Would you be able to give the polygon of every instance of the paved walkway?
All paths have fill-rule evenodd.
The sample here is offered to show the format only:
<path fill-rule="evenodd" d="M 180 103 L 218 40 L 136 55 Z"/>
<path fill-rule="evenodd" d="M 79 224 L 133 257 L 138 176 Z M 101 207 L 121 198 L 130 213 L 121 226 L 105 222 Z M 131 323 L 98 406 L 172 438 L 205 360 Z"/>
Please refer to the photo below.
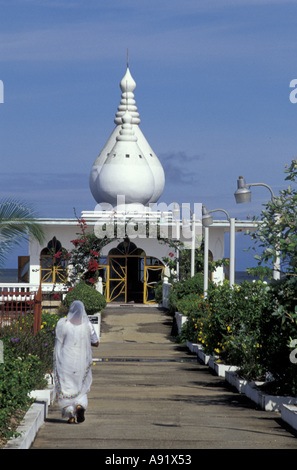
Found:
<path fill-rule="evenodd" d="M 156 307 L 106 307 L 102 317 L 102 334 L 100 348 L 94 350 L 93 381 L 85 423 L 70 425 L 62 419 L 56 403 L 51 407 L 47 420 L 40 429 L 31 448 L 36 449 L 238 449 L 297 449 L 297 440 L 292 431 L 285 426 L 278 413 L 257 410 L 247 398 L 229 389 L 223 379 L 213 375 L 206 366 L 199 364 L 194 356 L 186 349 L 174 342 L 171 336 L 172 318 Z"/>

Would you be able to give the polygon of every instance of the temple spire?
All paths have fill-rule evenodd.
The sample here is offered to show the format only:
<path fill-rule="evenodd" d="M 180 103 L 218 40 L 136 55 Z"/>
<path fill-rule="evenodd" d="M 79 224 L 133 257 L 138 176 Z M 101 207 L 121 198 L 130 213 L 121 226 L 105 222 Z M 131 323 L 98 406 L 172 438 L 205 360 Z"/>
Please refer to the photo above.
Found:
<path fill-rule="evenodd" d="M 133 78 L 130 72 L 129 65 L 129 52 L 127 48 L 127 69 L 125 74 L 120 83 L 120 87 L 122 92 L 120 105 L 119 106 L 114 120 L 115 124 L 120 125 L 122 124 L 122 118 L 126 110 L 128 110 L 132 117 L 132 124 L 140 124 L 139 114 L 137 109 L 136 102 L 134 98 L 134 91 L 136 87 L 136 83 Z"/>

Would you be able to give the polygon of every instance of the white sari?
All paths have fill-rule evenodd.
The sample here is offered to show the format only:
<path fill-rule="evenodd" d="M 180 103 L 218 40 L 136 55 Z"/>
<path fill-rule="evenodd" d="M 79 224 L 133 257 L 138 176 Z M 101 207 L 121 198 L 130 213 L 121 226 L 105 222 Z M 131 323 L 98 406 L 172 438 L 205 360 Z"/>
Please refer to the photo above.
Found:
<path fill-rule="evenodd" d="M 74 301 L 71 305 L 67 317 L 59 320 L 56 326 L 56 336 L 54 354 L 54 379 L 58 403 L 62 411 L 62 417 L 69 417 L 75 416 L 77 406 L 80 405 L 86 410 L 88 403 L 87 394 L 90 389 L 92 381 L 92 373 L 91 369 L 92 361 L 92 356 L 91 343 L 95 343 L 99 341 L 94 329 L 85 311 L 84 304 L 80 301 Z"/>

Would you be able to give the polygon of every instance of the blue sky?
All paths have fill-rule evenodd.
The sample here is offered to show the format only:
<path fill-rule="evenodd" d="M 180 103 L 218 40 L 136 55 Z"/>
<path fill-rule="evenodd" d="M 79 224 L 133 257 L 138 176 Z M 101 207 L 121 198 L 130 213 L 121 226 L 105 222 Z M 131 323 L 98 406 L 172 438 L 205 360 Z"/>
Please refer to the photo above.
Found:
<path fill-rule="evenodd" d="M 106 2 L 95 0 L 0 0 L 0 78 L 4 84 L 4 103 L 0 103 L 0 196 L 12 196 L 33 203 L 40 217 L 73 217 L 73 210 L 93 210 L 95 205 L 88 183 L 91 167 L 107 140 L 114 126 L 113 120 L 120 101 L 119 83 L 126 71 L 126 52 L 129 47 L 130 70 L 137 84 L 135 98 L 141 120 L 141 129 L 162 163 L 166 173 L 166 187 L 161 199 L 168 204 L 176 200 L 180 203 L 202 202 L 209 209 L 221 208 L 240 219 L 259 214 L 262 206 L 270 198 L 266 188 L 254 188 L 251 205 L 236 205 L 234 197 L 238 175 L 243 175 L 248 183 L 262 182 L 271 186 L 276 193 L 285 186 L 283 168 L 297 154 L 297 105 L 290 102 L 290 81 L 297 78 L 297 0 L 160 0 L 110 0 Z M 239 240 L 237 257 L 240 270 L 247 259 L 240 252 L 245 241 Z M 17 262 L 9 261 L 10 268 Z M 225 217 L 217 212 L 217 218 Z"/>

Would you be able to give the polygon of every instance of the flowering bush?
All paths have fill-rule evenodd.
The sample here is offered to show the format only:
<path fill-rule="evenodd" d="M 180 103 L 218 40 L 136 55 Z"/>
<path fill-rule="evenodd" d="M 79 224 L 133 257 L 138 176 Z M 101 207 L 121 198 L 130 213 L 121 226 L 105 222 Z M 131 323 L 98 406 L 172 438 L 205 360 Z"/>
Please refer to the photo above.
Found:
<path fill-rule="evenodd" d="M 292 339 L 297 339 L 297 279 L 293 277 L 268 284 L 260 281 L 250 283 L 246 281 L 240 285 L 230 288 L 227 283 L 209 289 L 207 299 L 194 299 L 193 295 L 184 298 L 180 304 L 184 313 L 188 309 L 187 305 L 191 306 L 188 311 L 188 320 L 183 326 L 181 339 L 203 344 L 206 353 L 212 355 L 219 356 L 219 360 L 239 367 L 239 374 L 249 380 L 264 379 L 268 373 L 272 376 L 274 389 L 283 394 L 297 395 L 297 368 L 296 361 L 292 361 L 290 344 Z"/>
<path fill-rule="evenodd" d="M 55 340 L 55 329 L 59 316 L 42 311 L 41 328 L 37 335 L 33 336 L 32 331 L 29 326 L 25 324 L 30 319 L 23 317 L 13 326 L 4 328 L 0 330 L 0 338 L 3 343 L 3 363 L 0 363 L 0 446 L 2 441 L 14 435 L 17 423 L 32 402 L 27 393 L 34 389 L 43 388 L 47 383 L 44 377 L 46 373 L 51 373 L 53 366 L 53 352 Z"/>
<path fill-rule="evenodd" d="M 207 300 L 201 300 L 196 313 L 190 316 L 183 329 L 183 336 L 187 336 L 191 340 L 202 343 L 208 354 L 220 356 L 220 360 L 240 367 L 241 374 L 250 379 L 259 378 L 263 373 L 264 368 L 261 359 L 262 343 L 260 326 L 264 309 L 269 306 L 269 289 L 266 283 L 259 281 L 252 283 L 246 281 L 239 286 L 230 287 L 227 283 L 209 289 Z"/>
<path fill-rule="evenodd" d="M 78 222 L 81 232 L 76 239 L 70 241 L 74 246 L 74 247 L 70 254 L 71 256 L 71 263 L 74 269 L 72 272 L 69 284 L 73 285 L 78 281 L 84 281 L 85 283 L 94 287 L 98 280 L 100 273 L 99 260 L 100 262 L 100 252 L 105 245 L 112 240 L 106 237 L 100 240 L 94 233 L 88 233 L 87 228 L 87 224 L 83 218 L 79 218 Z"/>
<path fill-rule="evenodd" d="M 208 314 L 209 310 L 209 306 L 207 302 L 203 300 L 203 296 L 199 294 L 190 294 L 183 298 L 178 304 L 178 311 L 184 315 L 188 317 L 186 322 L 183 325 L 182 331 L 180 337 L 181 340 L 188 340 L 194 343 L 204 343 L 204 339 L 202 335 L 202 328 L 204 319 Z"/>

